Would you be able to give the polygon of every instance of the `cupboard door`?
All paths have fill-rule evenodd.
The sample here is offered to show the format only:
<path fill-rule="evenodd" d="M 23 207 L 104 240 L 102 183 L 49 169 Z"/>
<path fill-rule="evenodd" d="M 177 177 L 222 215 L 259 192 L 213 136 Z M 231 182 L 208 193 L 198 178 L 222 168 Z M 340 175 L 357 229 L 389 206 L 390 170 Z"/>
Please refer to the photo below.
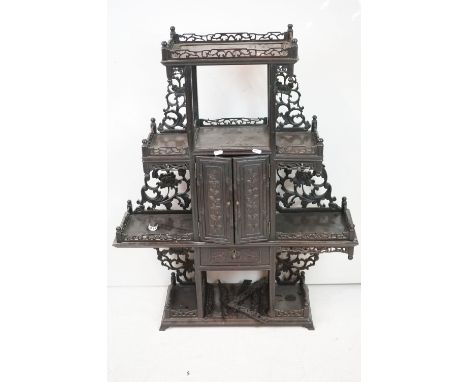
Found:
<path fill-rule="evenodd" d="M 261 241 L 266 241 L 269 237 L 269 175 L 268 156 L 254 156 L 252 157 L 246 157 L 234 158 L 234 179 L 235 221 L 235 233 L 236 243 L 241 243 Z"/>
<path fill-rule="evenodd" d="M 220 243 L 232 243 L 234 238 L 232 196 L 232 167 L 231 158 L 203 157 L 196 157 L 197 171 L 197 185 L 199 224 L 199 233 L 201 241 L 206 241 Z"/>

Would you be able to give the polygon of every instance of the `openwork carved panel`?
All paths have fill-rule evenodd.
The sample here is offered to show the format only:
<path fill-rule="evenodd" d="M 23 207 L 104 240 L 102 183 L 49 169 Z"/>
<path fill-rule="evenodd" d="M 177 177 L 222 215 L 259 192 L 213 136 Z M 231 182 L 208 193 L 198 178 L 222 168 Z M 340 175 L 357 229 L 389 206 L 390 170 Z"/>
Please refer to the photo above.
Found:
<path fill-rule="evenodd" d="M 320 251 L 315 248 L 292 248 L 286 249 L 282 248 L 282 250 L 276 254 L 276 280 L 279 285 L 290 284 L 294 284 L 299 280 L 301 271 L 308 269 L 312 266 L 314 266 L 316 261 L 318 260 Z"/>
<path fill-rule="evenodd" d="M 229 118 L 209 119 L 199 119 L 200 126 L 243 126 L 260 125 L 268 123 L 266 118 L 254 118 L 238 117 L 233 118 Z"/>
<path fill-rule="evenodd" d="M 141 199 L 136 202 L 139 206 L 135 210 L 135 212 L 152 211 L 158 210 L 165 211 L 169 211 L 174 209 L 183 210 L 191 210 L 190 181 L 190 175 L 185 164 L 152 164 L 153 168 L 145 174 L 144 185 L 141 190 Z"/>
<path fill-rule="evenodd" d="M 170 248 L 164 249 L 156 248 L 157 258 L 161 263 L 165 267 L 176 272 L 176 280 L 181 284 L 194 284 L 194 255 L 192 250 L 188 248 Z"/>
<path fill-rule="evenodd" d="M 294 284 L 301 280 L 301 272 L 310 268 L 319 260 L 319 253 L 340 252 L 348 254 L 352 259 L 353 247 L 292 247 L 288 248 L 281 248 L 279 252 L 276 255 L 276 273 L 275 277 L 278 284 L 283 285 L 290 284 Z"/>
<path fill-rule="evenodd" d="M 299 91 L 299 86 L 295 75 L 289 75 L 288 73 L 287 66 L 281 65 L 277 65 L 275 69 L 276 80 L 274 88 L 275 94 L 275 108 L 276 130 L 279 131 L 302 131 L 311 129 L 311 124 L 306 119 L 303 113 L 303 108 L 300 104 L 301 93 Z"/>
<path fill-rule="evenodd" d="M 178 42 L 207 42 L 250 41 L 279 41 L 284 40 L 284 32 L 269 32 L 262 34 L 256 33 L 240 32 L 238 33 L 216 33 L 203 35 L 199 34 L 190 33 L 182 34 L 175 34 L 173 39 Z"/>
<path fill-rule="evenodd" d="M 222 49 L 216 48 L 218 49 L 194 50 L 177 50 L 171 51 L 171 59 L 198 59 L 202 58 L 207 59 L 211 58 L 216 59 L 247 57 L 288 57 L 288 50 L 281 48 L 269 48 L 264 50 L 260 49 L 246 48 L 240 48 Z"/>
<path fill-rule="evenodd" d="M 335 202 L 336 198 L 332 196 L 332 188 L 327 179 L 327 173 L 324 164 L 320 176 L 315 169 L 302 167 L 295 169 L 288 167 L 279 167 L 277 170 L 276 192 L 277 198 L 276 203 L 278 212 L 290 209 L 321 208 L 341 209 Z"/>
<path fill-rule="evenodd" d="M 186 110 L 186 89 L 184 67 L 170 67 L 167 72 L 171 75 L 168 78 L 167 93 L 166 97 L 167 107 L 163 110 L 164 116 L 162 121 L 158 128 L 159 132 L 179 130 L 185 130 L 187 121 Z"/>

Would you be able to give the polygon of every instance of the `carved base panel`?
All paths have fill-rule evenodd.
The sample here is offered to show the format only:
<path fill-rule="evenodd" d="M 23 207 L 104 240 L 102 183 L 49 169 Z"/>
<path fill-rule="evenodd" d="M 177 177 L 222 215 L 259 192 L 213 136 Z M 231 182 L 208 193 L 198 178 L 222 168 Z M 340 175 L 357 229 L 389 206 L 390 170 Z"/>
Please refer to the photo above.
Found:
<path fill-rule="evenodd" d="M 164 330 L 169 327 L 184 326 L 301 326 L 310 330 L 314 330 L 310 309 L 309 299 L 307 286 L 302 286 L 299 284 L 282 286 L 277 284 L 275 295 L 275 306 L 270 315 L 263 316 L 261 320 L 251 318 L 239 312 L 233 311 L 229 311 L 223 316 L 216 285 L 214 288 L 214 305 L 212 311 L 204 317 L 198 318 L 196 314 L 195 285 L 183 285 L 177 284 L 169 286 L 166 301 L 163 317 L 161 323 L 160 330 Z M 224 284 L 228 289 L 239 288 L 241 284 Z"/>

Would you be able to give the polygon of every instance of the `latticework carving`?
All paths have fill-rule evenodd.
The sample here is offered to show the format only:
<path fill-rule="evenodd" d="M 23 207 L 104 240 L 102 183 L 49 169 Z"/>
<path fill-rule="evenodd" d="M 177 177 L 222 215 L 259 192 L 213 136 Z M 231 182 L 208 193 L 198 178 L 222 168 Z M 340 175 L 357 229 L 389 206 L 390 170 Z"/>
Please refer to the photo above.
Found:
<path fill-rule="evenodd" d="M 278 48 L 259 49 L 249 48 L 239 48 L 221 49 L 217 49 L 195 50 L 176 50 L 171 52 L 171 59 L 200 59 L 202 58 L 207 59 L 211 58 L 216 59 L 245 57 L 288 57 L 288 49 Z"/>
<path fill-rule="evenodd" d="M 279 41 L 284 40 L 284 32 L 269 32 L 262 34 L 257 33 L 241 32 L 235 33 L 216 33 L 203 35 L 194 33 L 176 34 L 173 37 L 174 40 L 178 42 L 224 42 L 233 41 L 231 42 L 240 41 Z"/>
<path fill-rule="evenodd" d="M 336 198 L 332 196 L 332 187 L 327 181 L 327 173 L 323 165 L 320 176 L 315 169 L 303 167 L 296 169 L 292 169 L 288 167 L 278 167 L 277 171 L 276 192 L 277 198 L 276 202 L 277 210 L 280 211 L 295 209 L 316 208 L 324 208 L 337 209 L 341 208 L 335 203 Z"/>
<path fill-rule="evenodd" d="M 192 250 L 188 248 L 168 248 L 166 249 L 156 248 L 157 258 L 161 263 L 165 267 L 176 272 L 176 280 L 181 284 L 194 284 L 194 255 Z"/>
<path fill-rule="evenodd" d="M 166 94 L 167 107 L 163 110 L 164 116 L 162 121 L 158 128 L 159 132 L 179 130 L 185 130 L 187 121 L 186 110 L 186 89 L 184 67 L 170 67 L 167 72 L 171 75 L 168 77 L 167 96 Z"/>
<path fill-rule="evenodd" d="M 320 251 L 313 247 L 311 248 L 297 248 L 281 249 L 281 251 L 276 254 L 276 282 L 281 285 L 290 284 L 295 284 L 300 278 L 300 272 L 314 266 L 316 261 L 318 261 Z"/>
<path fill-rule="evenodd" d="M 301 272 L 310 268 L 319 260 L 319 254 L 329 252 L 338 252 L 347 253 L 352 258 L 353 247 L 291 247 L 289 248 L 280 248 L 280 251 L 276 255 L 276 274 L 275 276 L 277 283 L 281 285 L 294 284 L 301 280 Z"/>
<path fill-rule="evenodd" d="M 276 80 L 274 88 L 275 94 L 275 108 L 276 130 L 281 131 L 302 131 L 311 129 L 311 124 L 306 119 L 303 113 L 304 107 L 300 106 L 300 100 L 301 94 L 299 91 L 299 86 L 295 75 L 288 74 L 287 66 L 279 65 L 275 67 Z"/>
<path fill-rule="evenodd" d="M 135 212 L 152 211 L 160 210 L 167 211 L 174 209 L 190 210 L 191 206 L 190 185 L 190 175 L 184 164 L 178 164 L 174 165 L 161 165 L 162 167 L 155 165 L 153 169 L 145 173 L 144 184 L 141 190 L 141 199 L 136 202 L 139 206 L 135 210 Z M 172 168 L 178 168 L 176 171 Z"/>
<path fill-rule="evenodd" d="M 266 118 L 258 118 L 236 117 L 229 118 L 209 119 L 199 119 L 200 126 L 243 126 L 260 125 L 268 123 Z"/>

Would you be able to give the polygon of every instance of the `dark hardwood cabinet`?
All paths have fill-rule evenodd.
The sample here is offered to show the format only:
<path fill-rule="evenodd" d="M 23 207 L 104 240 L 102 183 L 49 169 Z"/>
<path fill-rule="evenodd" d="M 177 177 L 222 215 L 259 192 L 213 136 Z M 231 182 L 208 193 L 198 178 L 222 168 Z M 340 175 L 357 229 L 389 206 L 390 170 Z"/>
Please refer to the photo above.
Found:
<path fill-rule="evenodd" d="M 249 325 L 302 326 L 313 329 L 305 271 L 315 265 L 321 253 L 342 252 L 351 260 L 358 242 L 346 198 L 342 198 L 341 205 L 336 202 L 323 161 L 323 140 L 319 137 L 316 115 L 309 122 L 304 115 L 294 66 L 298 59 L 298 47 L 291 24 L 285 32 L 251 33 L 179 34 L 171 26 L 170 39 L 162 43 L 162 64 L 166 67 L 167 81 L 166 107 L 159 124 L 152 118 L 148 137 L 142 141 L 144 181 L 136 207 L 128 200 L 126 213 L 116 231 L 114 247 L 154 248 L 161 264 L 172 271 L 160 330 L 172 326 Z M 202 65 L 265 65 L 267 70 L 268 115 L 255 117 L 229 117 L 214 119 L 201 118 L 198 105 L 197 66 Z M 245 280 L 239 283 L 229 283 L 222 280 L 210 281 L 208 272 L 258 270 L 264 275 L 258 280 Z"/>

